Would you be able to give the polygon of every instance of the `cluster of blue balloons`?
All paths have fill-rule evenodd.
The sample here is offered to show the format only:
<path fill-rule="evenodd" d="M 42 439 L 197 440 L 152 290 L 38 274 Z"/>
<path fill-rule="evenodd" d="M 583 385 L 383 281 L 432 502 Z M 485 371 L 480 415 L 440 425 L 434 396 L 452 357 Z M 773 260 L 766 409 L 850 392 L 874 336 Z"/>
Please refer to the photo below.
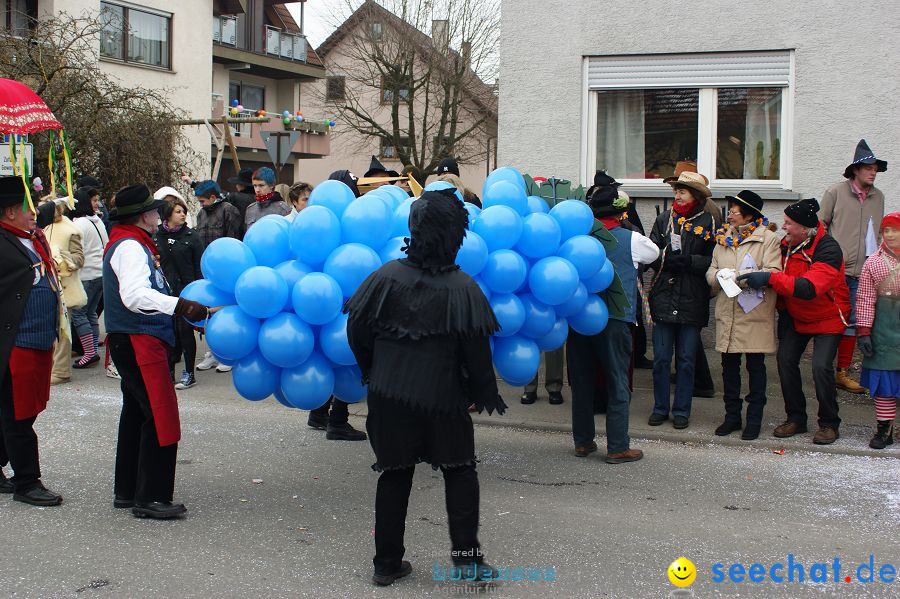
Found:
<path fill-rule="evenodd" d="M 223 237 L 207 246 L 200 266 L 205 278 L 187 285 L 181 296 L 219 309 L 204 323 L 210 349 L 221 363 L 233 365 L 233 384 L 240 395 L 255 402 L 273 395 L 285 406 L 311 410 L 324 404 L 331 395 L 351 404 L 364 398 L 367 391 L 347 339 L 347 317 L 340 309 L 367 276 L 388 261 L 402 257 L 412 199 L 397 186 L 382 186 L 358 198 L 340 181 L 326 180 L 313 190 L 307 207 L 290 222 L 278 214 L 264 217 L 248 230 L 243 241 Z M 569 327 L 588 336 L 604 330 L 608 316 L 606 306 L 597 294 L 612 283 L 614 272 L 601 243 L 589 235 L 594 221 L 590 208 L 578 199 L 560 202 L 551 210 L 541 197 L 527 195 L 523 176 L 513 168 L 503 167 L 490 174 L 483 189 L 484 209 L 465 203 L 471 225 L 456 259 L 462 270 L 474 277 L 488 298 L 502 328 L 492 340 L 495 369 L 506 382 L 520 387 L 533 379 L 542 353 L 564 345 Z M 450 184 L 439 180 L 426 186 L 426 191 L 453 188 Z"/>
<path fill-rule="evenodd" d="M 456 260 L 461 269 L 474 277 L 486 295 L 502 328 L 493 338 L 493 358 L 495 369 L 505 381 L 514 386 L 525 385 L 534 378 L 539 366 L 541 352 L 557 349 L 565 343 L 569 327 L 583 335 L 594 335 L 605 329 L 608 319 L 607 307 L 597 293 L 606 289 L 613 281 L 614 271 L 602 244 L 590 234 L 594 221 L 592 210 L 583 202 L 576 199 L 561 201 L 550 210 L 544 198 L 527 195 L 524 177 L 512 167 L 502 167 L 489 174 L 483 188 L 483 210 L 466 203 L 470 216 L 470 227 Z"/>
<path fill-rule="evenodd" d="M 285 406 L 311 410 L 324 404 L 332 394 L 349 404 L 364 399 L 367 391 L 346 337 L 347 316 L 341 312 L 343 303 L 369 274 L 386 261 L 401 257 L 402 235 L 408 235 L 408 228 L 395 231 L 396 213 L 403 210 L 408 215 L 411 199 L 400 187 L 386 186 L 357 198 L 343 182 L 328 180 L 313 189 L 308 206 L 291 222 L 279 215 L 268 215 L 250 227 L 242 241 L 230 238 L 217 239 L 206 248 L 200 262 L 204 278 L 187 285 L 181 296 L 218 308 L 205 324 L 209 348 L 221 363 L 233 365 L 233 384 L 240 395 L 255 402 L 273 395 Z"/>

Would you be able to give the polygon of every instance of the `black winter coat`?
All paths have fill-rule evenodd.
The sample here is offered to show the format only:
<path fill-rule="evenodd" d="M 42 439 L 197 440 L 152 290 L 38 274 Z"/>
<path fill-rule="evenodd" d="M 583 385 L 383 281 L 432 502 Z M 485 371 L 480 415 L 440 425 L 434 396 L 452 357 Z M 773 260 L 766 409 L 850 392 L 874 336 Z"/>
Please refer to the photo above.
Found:
<path fill-rule="evenodd" d="M 661 250 L 660 258 L 649 266 L 656 272 L 648 296 L 653 322 L 691 325 L 705 327 L 709 322 L 710 289 L 705 276 L 710 265 L 715 242 L 713 238 L 715 227 L 712 215 L 701 209 L 693 214 L 685 224 L 685 228 L 690 227 L 691 231 L 682 231 L 682 227 L 675 222 L 679 216 L 672 218 L 673 212 L 665 212 L 657 217 L 651 231 L 650 238 Z M 670 234 L 672 226 L 676 235 L 681 234 L 681 252 L 672 249 Z M 702 227 L 703 233 L 699 236 L 692 231 L 697 226 Z M 708 231 L 709 239 L 703 239 Z M 686 262 L 683 257 L 690 257 Z"/>
<path fill-rule="evenodd" d="M 184 225 L 175 233 L 166 232 L 161 224 L 153 239 L 159 251 L 160 261 L 162 269 L 173 295 L 179 295 L 188 284 L 203 277 L 200 265 L 204 246 L 198 234 L 192 229 Z"/>
<path fill-rule="evenodd" d="M 212 206 L 203 206 L 197 215 L 197 224 L 195 230 L 205 248 L 216 239 L 223 237 L 231 237 L 239 240 L 243 239 L 243 217 L 238 209 L 234 205 L 222 200 L 217 200 Z"/>

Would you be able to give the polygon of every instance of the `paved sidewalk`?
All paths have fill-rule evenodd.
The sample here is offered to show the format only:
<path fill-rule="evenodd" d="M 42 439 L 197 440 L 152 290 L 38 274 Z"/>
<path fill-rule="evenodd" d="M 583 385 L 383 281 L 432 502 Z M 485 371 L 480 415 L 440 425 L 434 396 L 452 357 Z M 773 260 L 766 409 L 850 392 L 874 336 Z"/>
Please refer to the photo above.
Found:
<path fill-rule="evenodd" d="M 653 403 L 652 370 L 636 370 L 629 428 L 633 447 L 641 448 L 641 440 L 661 440 L 691 444 L 711 444 L 791 451 L 821 452 L 850 455 L 900 458 L 900 440 L 885 450 L 873 450 L 867 445 L 875 430 L 874 407 L 870 397 L 838 391 L 838 399 L 841 419 L 840 438 L 832 445 L 824 446 L 812 444 L 812 437 L 816 430 L 816 415 L 817 407 L 808 359 L 801 367 L 804 379 L 804 390 L 807 395 L 808 433 L 785 439 L 774 438 L 772 430 L 785 420 L 784 405 L 778 379 L 774 356 L 767 356 L 768 398 L 760 437 L 753 441 L 741 441 L 739 431 L 725 437 L 715 436 L 714 431 L 724 418 L 720 354 L 712 350 L 706 350 L 717 394 L 714 398 L 694 398 L 690 423 L 688 429 L 674 430 L 671 420 L 660 426 L 649 426 L 647 422 Z M 509 408 L 504 415 L 473 414 L 473 421 L 480 425 L 566 432 L 571 432 L 571 390 L 566 384 L 563 389 L 564 405 L 549 405 L 542 381 L 538 391 L 538 401 L 531 405 L 522 405 L 519 400 L 523 389 L 511 387 L 501 382 L 500 391 Z M 605 448 L 605 415 L 596 415 L 597 440 L 602 452 Z M 351 414 L 365 417 L 367 405 L 363 402 L 351 407 Z M 746 371 L 742 371 L 744 387 L 743 394 L 747 393 Z M 852 374 L 858 379 L 858 371 Z"/>

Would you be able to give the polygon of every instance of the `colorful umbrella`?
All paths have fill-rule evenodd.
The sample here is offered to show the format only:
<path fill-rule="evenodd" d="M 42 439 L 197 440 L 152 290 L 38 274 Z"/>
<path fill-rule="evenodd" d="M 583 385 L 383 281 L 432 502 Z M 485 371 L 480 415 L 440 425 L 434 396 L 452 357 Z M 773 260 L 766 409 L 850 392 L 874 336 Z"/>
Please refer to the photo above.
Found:
<path fill-rule="evenodd" d="M 55 155 L 54 137 L 58 135 L 62 145 L 66 171 L 67 189 L 70 207 L 74 205 L 71 190 L 71 164 L 69 148 L 63 126 L 56 118 L 48 107 L 38 95 L 23 83 L 13 80 L 0 78 L 0 134 L 9 135 L 10 155 L 16 176 L 21 176 L 25 184 L 26 196 L 25 206 L 34 210 L 30 194 L 27 169 L 24 159 L 24 142 L 20 137 L 18 157 L 15 146 L 14 137 L 51 129 L 50 151 L 48 157 L 51 185 L 51 193 L 55 194 L 56 185 L 54 165 Z"/>

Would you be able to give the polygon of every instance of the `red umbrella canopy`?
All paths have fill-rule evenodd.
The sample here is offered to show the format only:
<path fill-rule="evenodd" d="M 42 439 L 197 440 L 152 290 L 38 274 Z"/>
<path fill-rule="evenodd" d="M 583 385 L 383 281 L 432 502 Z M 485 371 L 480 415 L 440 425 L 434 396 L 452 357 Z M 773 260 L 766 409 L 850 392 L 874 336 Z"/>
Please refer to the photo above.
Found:
<path fill-rule="evenodd" d="M 22 135 L 49 129 L 62 129 L 63 127 L 47 106 L 34 91 L 22 83 L 14 80 L 0 78 L 0 133 Z"/>

